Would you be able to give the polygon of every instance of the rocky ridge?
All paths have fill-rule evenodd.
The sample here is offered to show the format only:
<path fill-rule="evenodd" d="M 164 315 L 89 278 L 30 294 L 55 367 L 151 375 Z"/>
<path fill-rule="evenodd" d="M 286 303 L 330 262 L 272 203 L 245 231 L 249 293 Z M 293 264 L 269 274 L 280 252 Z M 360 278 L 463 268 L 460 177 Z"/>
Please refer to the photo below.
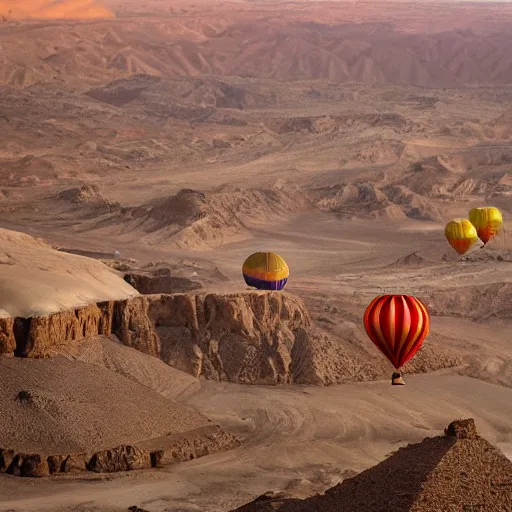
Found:
<path fill-rule="evenodd" d="M 313 326 L 304 304 L 297 297 L 284 293 L 251 292 L 231 295 L 202 294 L 146 295 L 127 300 L 103 302 L 42 317 L 0 319 L 0 346 L 3 352 L 21 357 L 39 358 L 48 356 L 50 351 L 77 339 L 85 339 L 93 336 L 114 334 L 126 345 L 147 354 L 161 359 L 170 365 L 197 377 L 201 375 L 211 379 L 245 383 L 285 383 L 290 381 L 291 351 L 295 337 L 305 335 L 305 330 Z"/>
<path fill-rule="evenodd" d="M 98 451 L 92 454 L 80 453 L 53 455 L 48 456 L 34 453 L 29 454 L 17 453 L 13 450 L 0 448 L 0 473 L 6 473 L 14 476 L 29 477 L 41 477 L 65 473 L 72 473 L 88 471 L 98 473 L 106 473 L 145 469 L 160 467 L 183 461 L 191 460 L 207 455 L 236 448 L 242 444 L 236 437 L 223 430 L 219 426 L 203 427 L 195 431 L 148 441 L 133 445 L 121 445 L 110 449 Z"/>

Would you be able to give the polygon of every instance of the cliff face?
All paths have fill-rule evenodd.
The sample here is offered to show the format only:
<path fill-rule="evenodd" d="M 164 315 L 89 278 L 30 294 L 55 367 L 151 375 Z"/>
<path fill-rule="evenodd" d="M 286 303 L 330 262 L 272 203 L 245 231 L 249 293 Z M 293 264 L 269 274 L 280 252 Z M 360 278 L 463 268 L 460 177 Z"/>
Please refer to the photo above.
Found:
<path fill-rule="evenodd" d="M 149 303 L 147 317 L 153 320 L 160 343 L 160 358 L 172 366 L 197 376 L 234 382 L 268 384 L 290 382 L 291 351 L 297 335 L 311 326 L 310 317 L 302 301 L 291 295 L 280 293 L 250 292 L 236 295 L 167 295 Z"/>
<path fill-rule="evenodd" d="M 45 357 L 49 351 L 69 342 L 102 334 L 114 334 L 126 345 L 152 356 L 158 357 L 171 366 L 196 376 L 203 375 L 207 378 L 234 382 L 268 384 L 291 382 L 292 347 L 297 336 L 302 336 L 312 325 L 310 317 L 302 301 L 288 293 L 248 292 L 230 295 L 204 294 L 148 295 L 125 300 L 104 302 L 43 317 L 23 318 L 0 318 L 0 352 L 25 357 Z"/>
<path fill-rule="evenodd" d="M 0 317 L 0 354 L 14 354 L 16 347 L 16 343 L 14 335 L 14 317 Z"/>

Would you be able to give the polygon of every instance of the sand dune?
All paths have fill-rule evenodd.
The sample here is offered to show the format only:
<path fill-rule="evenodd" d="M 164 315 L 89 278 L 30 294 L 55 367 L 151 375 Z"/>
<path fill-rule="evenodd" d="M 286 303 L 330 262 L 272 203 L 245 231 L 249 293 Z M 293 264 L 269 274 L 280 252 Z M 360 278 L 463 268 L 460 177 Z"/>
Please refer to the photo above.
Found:
<path fill-rule="evenodd" d="M 0 303 L 0 312 L 12 316 L 25 316 L 42 315 L 80 305 L 84 305 L 94 301 L 123 298 L 135 296 L 139 293 L 113 271 L 99 262 L 86 258 L 56 251 L 46 242 L 18 232 L 0 229 L 1 248 L 0 277 L 0 286 L 2 290 L 2 299 Z"/>

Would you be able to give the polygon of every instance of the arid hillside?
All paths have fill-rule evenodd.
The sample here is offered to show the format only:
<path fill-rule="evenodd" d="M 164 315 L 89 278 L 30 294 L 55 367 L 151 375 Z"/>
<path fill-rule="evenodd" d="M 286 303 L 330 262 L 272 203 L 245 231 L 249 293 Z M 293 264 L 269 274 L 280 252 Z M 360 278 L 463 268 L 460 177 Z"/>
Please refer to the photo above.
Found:
<path fill-rule="evenodd" d="M 512 155 L 508 138 L 512 127 L 505 104 L 512 95 L 508 88 L 425 91 L 417 88 L 330 84 L 326 82 L 298 82 L 289 86 L 274 80 L 167 78 L 138 75 L 79 92 L 63 86 L 39 85 L 24 89 L 8 87 L 0 99 L 4 146 L 0 156 L 0 206 L 4 226 L 33 233 L 52 232 L 52 241 L 67 248 L 79 232 L 81 238 L 95 239 L 93 251 L 112 252 L 134 242 L 160 249 L 205 250 L 252 238 L 251 225 L 273 225 L 284 222 L 289 216 L 311 211 L 331 214 L 343 221 L 354 219 L 445 222 L 454 216 L 466 215 L 471 207 L 488 201 L 509 213 L 512 188 Z"/>
<path fill-rule="evenodd" d="M 117 15 L 115 20 L 72 25 L 33 23 L 20 29 L 17 18 L 109 18 L 114 14 L 100 5 L 65 2 L 8 5 L 5 1 L 0 6 L 5 22 L 0 38 L 2 52 L 5 56 L 0 81 L 5 84 L 28 86 L 40 82 L 92 83 L 137 73 L 168 77 L 214 75 L 272 78 L 279 80 L 323 79 L 338 82 L 363 82 L 369 84 L 396 84 L 429 87 L 455 87 L 467 85 L 504 85 L 511 81 L 512 59 L 506 49 L 510 46 L 509 4 L 475 4 L 468 8 L 463 4 L 433 4 L 421 8 L 408 4 L 385 3 L 377 10 L 370 3 L 322 2 L 296 4 L 293 8 L 274 4 L 242 2 L 181 7 L 177 4 L 169 7 L 157 2 L 138 7 L 134 4 L 112 6 Z"/>

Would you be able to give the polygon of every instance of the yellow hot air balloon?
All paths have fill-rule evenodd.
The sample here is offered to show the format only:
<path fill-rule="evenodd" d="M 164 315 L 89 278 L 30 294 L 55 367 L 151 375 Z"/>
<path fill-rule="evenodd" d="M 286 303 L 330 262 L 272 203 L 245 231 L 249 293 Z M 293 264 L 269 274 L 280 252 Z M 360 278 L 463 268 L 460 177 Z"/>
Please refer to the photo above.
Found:
<path fill-rule="evenodd" d="M 472 245 L 478 240 L 478 237 L 476 229 L 470 221 L 466 219 L 454 219 L 447 224 L 445 228 L 445 236 L 452 247 L 461 255 L 467 252 Z"/>
<path fill-rule="evenodd" d="M 483 207 L 479 208 L 473 208 L 469 213 L 469 219 L 476 229 L 479 238 L 485 245 L 492 238 L 497 235 L 501 228 L 503 223 L 503 219 L 500 210 L 495 207 Z"/>
<path fill-rule="evenodd" d="M 243 264 L 242 269 L 243 277 L 247 285 L 262 290 L 282 290 L 288 281 L 289 275 L 289 270 L 288 266 L 282 257 L 275 253 L 271 252 L 258 252 L 249 256 Z"/>

